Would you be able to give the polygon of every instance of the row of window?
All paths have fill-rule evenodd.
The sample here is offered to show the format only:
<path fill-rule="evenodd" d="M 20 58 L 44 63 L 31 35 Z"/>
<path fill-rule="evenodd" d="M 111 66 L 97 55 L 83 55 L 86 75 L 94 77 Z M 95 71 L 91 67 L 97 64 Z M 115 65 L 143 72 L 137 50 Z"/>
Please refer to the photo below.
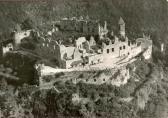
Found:
<path fill-rule="evenodd" d="M 107 49 L 107 53 L 111 52 L 109 51 L 111 50 L 109 49 Z M 110 49 L 112 50 L 112 52 L 114 52 L 114 48 Z"/>
<path fill-rule="evenodd" d="M 125 46 L 122 47 L 121 45 L 120 50 L 125 49 Z"/>
<path fill-rule="evenodd" d="M 119 47 L 120 50 L 127 48 L 124 46 L 123 47 Z M 109 49 L 107 49 L 107 53 L 111 52 L 109 51 L 111 50 Z M 114 48 L 110 49 L 112 50 L 112 52 L 114 52 Z"/>

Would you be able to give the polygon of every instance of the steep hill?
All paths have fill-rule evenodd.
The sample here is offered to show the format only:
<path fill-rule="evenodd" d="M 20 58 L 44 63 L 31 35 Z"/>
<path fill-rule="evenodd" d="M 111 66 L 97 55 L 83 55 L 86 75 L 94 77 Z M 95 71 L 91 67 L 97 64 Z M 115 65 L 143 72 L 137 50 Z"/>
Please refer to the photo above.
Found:
<path fill-rule="evenodd" d="M 88 15 L 91 18 L 95 19 L 106 20 L 111 23 L 110 27 L 116 28 L 116 24 L 119 17 L 122 16 L 125 20 L 127 24 L 127 27 L 129 34 L 135 35 L 132 33 L 139 33 L 139 31 L 154 32 L 156 31 L 163 34 L 160 35 L 162 36 L 166 35 L 168 25 L 167 21 L 168 17 L 168 3 L 164 0 L 108 0 L 54 0 L 48 0 L 46 1 L 36 1 L 32 2 L 28 1 L 21 2 L 1 2 L 0 5 L 0 32 L 9 31 L 13 29 L 16 25 L 16 23 L 20 23 L 24 21 L 25 19 L 29 18 L 34 21 L 34 26 L 42 26 L 47 23 L 57 19 L 61 17 L 65 17 L 80 16 L 80 15 L 84 16 Z"/>
<path fill-rule="evenodd" d="M 84 117 L 91 118 L 95 117 L 120 118 L 144 118 L 167 118 L 168 114 L 167 112 L 168 106 L 168 70 L 165 69 L 162 64 L 163 60 L 158 64 L 151 60 L 147 61 L 139 60 L 135 63 L 136 67 L 136 71 L 131 70 L 131 78 L 125 86 L 117 87 L 104 85 L 98 86 L 83 84 L 82 83 L 74 84 L 70 81 L 64 82 L 58 81 L 51 90 L 39 90 L 39 87 L 26 84 L 22 86 L 12 86 L 12 83 L 19 85 L 25 83 L 33 84 L 37 82 L 35 78 L 37 73 L 34 69 L 35 58 L 24 56 L 18 54 L 7 56 L 4 60 L 3 65 L 0 65 L 0 72 L 4 72 L 21 78 L 21 81 L 10 80 L 10 75 L 7 79 L 1 75 L 0 84 L 0 117 L 31 117 L 47 117 L 51 118 L 60 117 Z M 35 28 L 43 30 L 53 21 L 63 17 L 82 16 L 88 16 L 93 19 L 107 20 L 109 24 L 109 28 L 116 29 L 117 27 L 117 21 L 121 15 L 126 22 L 127 33 L 132 36 L 136 36 L 141 35 L 141 31 L 151 33 L 155 46 L 161 40 L 168 44 L 167 38 L 168 28 L 168 3 L 164 0 L 63 0 L 29 1 L 28 2 L 24 1 L 12 2 L 0 2 L 0 34 L 6 34 L 0 37 L 0 40 L 6 40 L 10 32 L 21 23 L 27 19 L 31 19 L 33 21 L 31 25 Z M 85 98 L 90 101 L 86 104 L 82 104 L 76 105 L 72 104 L 72 93 L 79 93 L 80 97 Z M 55 75 L 54 79 L 73 78 L 77 78 L 66 73 L 62 73 L 59 75 Z M 160 57 L 160 52 L 153 51 L 154 54 L 153 59 Z M 130 69 L 134 67 L 134 65 L 130 65 Z M 47 81 L 52 79 L 50 78 L 46 78 Z M 126 98 L 133 98 L 132 101 L 128 99 Z M 4 69 L 4 65 L 9 68 Z M 15 69 L 11 69 L 9 66 L 13 67 Z M 165 62 L 167 62 L 167 58 L 165 58 Z M 98 72 L 94 72 L 95 75 Z"/>

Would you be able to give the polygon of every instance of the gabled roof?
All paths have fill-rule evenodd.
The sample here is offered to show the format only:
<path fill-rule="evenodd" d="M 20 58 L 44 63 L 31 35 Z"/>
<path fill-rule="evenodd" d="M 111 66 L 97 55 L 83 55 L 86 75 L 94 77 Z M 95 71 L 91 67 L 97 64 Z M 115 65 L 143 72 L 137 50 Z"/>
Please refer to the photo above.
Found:
<path fill-rule="evenodd" d="M 118 24 L 120 25 L 125 24 L 125 23 L 122 17 L 120 17 Z"/>

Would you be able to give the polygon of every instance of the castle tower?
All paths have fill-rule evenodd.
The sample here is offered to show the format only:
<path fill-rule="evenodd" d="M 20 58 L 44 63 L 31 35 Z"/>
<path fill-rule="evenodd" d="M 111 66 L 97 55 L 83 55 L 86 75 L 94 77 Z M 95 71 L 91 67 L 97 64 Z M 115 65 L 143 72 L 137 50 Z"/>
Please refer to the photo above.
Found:
<path fill-rule="evenodd" d="M 98 34 L 101 40 L 103 38 L 103 34 L 102 33 L 103 27 L 100 26 L 100 24 L 98 24 Z"/>
<path fill-rule="evenodd" d="M 161 46 L 161 52 L 164 52 L 164 43 L 162 43 Z"/>
<path fill-rule="evenodd" d="M 99 23 L 98 25 L 98 32 L 99 36 L 101 32 L 101 27 Z"/>
<path fill-rule="evenodd" d="M 125 37 L 125 23 L 123 19 L 122 18 L 121 16 L 118 23 L 119 25 L 119 32 L 121 36 Z"/>
<path fill-rule="evenodd" d="M 104 30 L 107 31 L 107 21 L 105 21 L 104 24 Z"/>

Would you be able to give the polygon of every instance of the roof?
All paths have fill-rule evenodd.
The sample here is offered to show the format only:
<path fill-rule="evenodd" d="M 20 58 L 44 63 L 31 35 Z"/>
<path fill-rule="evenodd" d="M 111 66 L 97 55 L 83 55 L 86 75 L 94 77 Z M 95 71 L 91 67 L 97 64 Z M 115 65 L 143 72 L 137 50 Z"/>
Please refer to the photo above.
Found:
<path fill-rule="evenodd" d="M 120 17 L 118 24 L 120 25 L 125 24 L 125 23 L 122 17 Z"/>

